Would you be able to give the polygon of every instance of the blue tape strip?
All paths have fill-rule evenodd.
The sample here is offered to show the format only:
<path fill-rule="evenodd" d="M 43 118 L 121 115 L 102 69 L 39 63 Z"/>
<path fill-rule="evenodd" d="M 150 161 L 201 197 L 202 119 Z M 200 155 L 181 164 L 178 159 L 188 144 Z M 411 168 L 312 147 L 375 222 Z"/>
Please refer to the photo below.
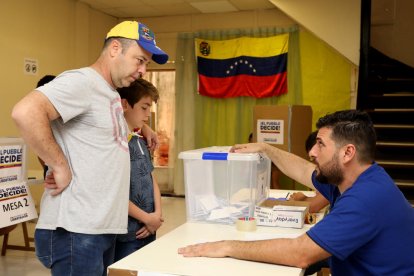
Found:
<path fill-rule="evenodd" d="M 228 154 L 229 153 L 225 153 L 209 152 L 204 152 L 202 156 L 202 160 L 227 160 Z"/>

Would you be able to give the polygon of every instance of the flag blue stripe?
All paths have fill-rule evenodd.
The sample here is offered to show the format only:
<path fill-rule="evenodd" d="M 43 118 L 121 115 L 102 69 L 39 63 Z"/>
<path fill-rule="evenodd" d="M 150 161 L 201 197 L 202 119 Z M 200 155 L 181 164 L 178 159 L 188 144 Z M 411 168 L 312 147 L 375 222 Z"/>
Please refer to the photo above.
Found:
<path fill-rule="evenodd" d="M 210 59 L 199 57 L 197 57 L 198 67 L 198 73 L 208 77 L 227 77 L 241 75 L 264 76 L 269 76 L 278 74 L 286 71 L 287 65 L 287 53 L 271 57 L 252 57 L 244 56 L 222 60 Z"/>

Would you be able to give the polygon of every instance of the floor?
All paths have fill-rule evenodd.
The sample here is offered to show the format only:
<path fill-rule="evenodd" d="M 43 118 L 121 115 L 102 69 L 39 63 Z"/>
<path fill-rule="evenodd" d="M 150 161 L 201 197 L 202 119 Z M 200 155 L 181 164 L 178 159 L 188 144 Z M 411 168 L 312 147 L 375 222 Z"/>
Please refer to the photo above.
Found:
<path fill-rule="evenodd" d="M 43 267 L 37 259 L 34 252 L 14 250 L 7 250 L 6 256 L 0 256 L 0 275 L 5 276 L 39 276 L 50 275 L 49 270 Z M 157 232 L 157 236 L 159 237 L 172 230 L 186 221 L 185 200 L 184 198 L 174 197 L 162 197 L 162 205 L 164 221 L 163 225 Z M 9 244 L 20 245 L 24 245 L 23 238 L 23 233 L 20 225 L 9 234 Z M 30 222 L 27 223 L 28 227 L 29 236 L 33 238 L 35 223 Z M 0 246 L 3 242 L 3 236 L 0 236 Z"/>

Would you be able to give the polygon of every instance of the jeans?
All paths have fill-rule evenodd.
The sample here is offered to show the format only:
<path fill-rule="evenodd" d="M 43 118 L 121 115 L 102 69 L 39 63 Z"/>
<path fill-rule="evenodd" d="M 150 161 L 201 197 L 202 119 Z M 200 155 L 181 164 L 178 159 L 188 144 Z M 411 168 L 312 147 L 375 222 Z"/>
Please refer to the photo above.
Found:
<path fill-rule="evenodd" d="M 154 234 L 142 239 L 136 239 L 132 241 L 128 241 L 126 242 L 117 240 L 116 244 L 115 249 L 115 256 L 114 260 L 115 262 L 129 255 L 139 249 L 147 245 L 156 239 L 156 235 Z"/>
<path fill-rule="evenodd" d="M 116 234 L 98 234 L 94 235 L 69 232 L 62 228 L 58 228 L 54 230 L 36 229 L 35 234 L 35 242 L 36 254 L 41 263 L 46 267 L 51 269 L 52 276 L 99 276 L 106 275 L 106 271 L 108 266 L 113 263 L 116 237 Z"/>

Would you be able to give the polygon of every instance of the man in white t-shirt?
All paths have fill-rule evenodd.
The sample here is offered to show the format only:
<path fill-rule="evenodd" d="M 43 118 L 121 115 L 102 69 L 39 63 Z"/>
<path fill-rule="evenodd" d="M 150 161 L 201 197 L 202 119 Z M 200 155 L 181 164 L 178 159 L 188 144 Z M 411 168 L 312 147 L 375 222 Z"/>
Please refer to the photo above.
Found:
<path fill-rule="evenodd" d="M 115 88 L 126 87 L 145 73 L 147 65 L 151 59 L 160 64 L 165 64 L 169 56 L 156 46 L 154 34 L 148 27 L 141 23 L 133 21 L 124 21 L 113 28 L 107 35 L 102 53 L 95 63 L 88 67 L 64 72 L 47 84 L 31 92 L 15 105 L 12 116 L 24 139 L 34 151 L 50 168 L 48 173 L 53 175 L 54 183 L 45 184 L 46 189 L 42 197 L 41 212 L 35 232 L 36 253 L 40 261 L 47 267 L 51 269 L 52 275 L 106 275 L 106 267 L 112 263 L 116 234 L 126 233 L 127 225 L 130 165 L 127 136 L 129 130 L 124 118 L 120 97 Z M 149 138 L 149 144 L 156 143 L 156 136 L 147 126 L 144 130 Z"/>

